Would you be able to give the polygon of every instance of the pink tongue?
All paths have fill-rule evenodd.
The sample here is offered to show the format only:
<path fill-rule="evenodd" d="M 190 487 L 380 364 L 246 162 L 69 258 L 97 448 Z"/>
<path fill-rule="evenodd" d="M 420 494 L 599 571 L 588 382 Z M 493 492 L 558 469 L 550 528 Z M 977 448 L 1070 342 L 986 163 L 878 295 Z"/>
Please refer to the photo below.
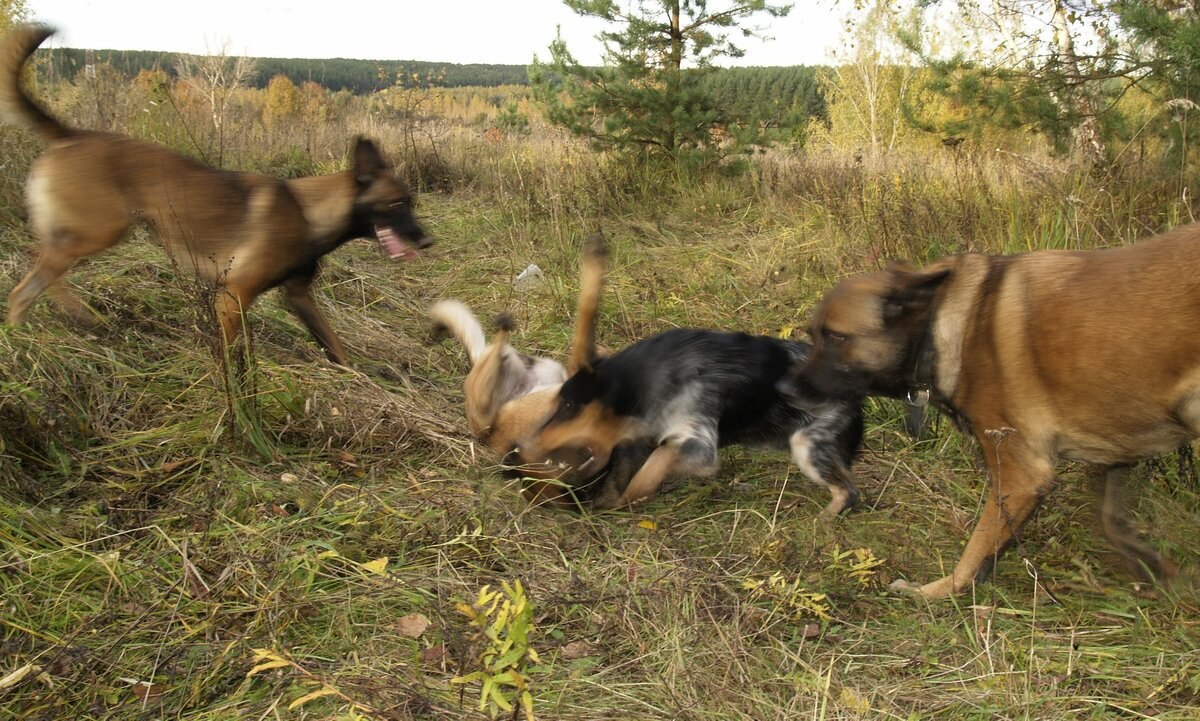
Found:
<path fill-rule="evenodd" d="M 416 251 L 398 236 L 390 227 L 385 226 L 375 225 L 375 232 L 376 236 L 389 258 L 394 259 L 409 260 L 417 256 Z"/>

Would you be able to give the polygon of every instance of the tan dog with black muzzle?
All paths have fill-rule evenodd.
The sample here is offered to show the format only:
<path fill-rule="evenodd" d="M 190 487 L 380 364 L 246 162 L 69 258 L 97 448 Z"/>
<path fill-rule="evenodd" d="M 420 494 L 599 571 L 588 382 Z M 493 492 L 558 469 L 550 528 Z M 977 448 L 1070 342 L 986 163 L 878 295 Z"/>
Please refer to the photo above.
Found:
<path fill-rule="evenodd" d="M 1192 224 L 1130 246 L 1088 251 L 1044 251 L 1008 256 L 968 254 L 944 258 L 919 271 L 901 265 L 845 280 L 827 294 L 814 312 L 810 327 L 815 351 L 796 378 L 824 392 L 854 397 L 865 393 L 903 398 L 923 394 L 980 441 L 990 479 L 985 506 L 962 556 L 950 575 L 922 586 L 900 581 L 892 585 L 933 599 L 962 591 L 987 573 L 1055 483 L 1055 464 L 1060 458 L 1087 462 L 1103 468 L 1100 490 L 1102 530 L 1136 573 L 1145 578 L 1166 578 L 1177 572 L 1174 565 L 1132 534 L 1119 493 L 1127 464 L 1172 450 L 1200 434 L 1200 224 Z"/>
<path fill-rule="evenodd" d="M 46 290 L 57 290 L 56 299 L 78 317 L 83 309 L 56 284 L 79 260 L 103 252 L 122 240 L 133 225 L 144 225 L 182 270 L 211 285 L 223 342 L 231 343 L 240 335 L 244 313 L 260 294 L 281 286 L 291 312 L 299 318 L 335 364 L 349 365 L 349 355 L 312 296 L 312 284 L 323 256 L 351 239 L 374 236 L 389 257 L 407 260 L 432 243 L 413 217 L 413 199 L 371 141 L 359 138 L 353 143 L 353 166 L 346 171 L 285 181 L 258 174 L 214 169 L 157 144 L 115 134 L 69 128 L 44 111 L 21 87 L 22 68 L 37 48 L 53 31 L 41 25 L 18 25 L 0 44 L 0 118 L 29 127 L 47 142 L 48 148 L 34 163 L 26 186 L 31 224 L 42 245 L 35 265 L 9 295 L 7 323 L 21 324 L 34 301 Z"/>

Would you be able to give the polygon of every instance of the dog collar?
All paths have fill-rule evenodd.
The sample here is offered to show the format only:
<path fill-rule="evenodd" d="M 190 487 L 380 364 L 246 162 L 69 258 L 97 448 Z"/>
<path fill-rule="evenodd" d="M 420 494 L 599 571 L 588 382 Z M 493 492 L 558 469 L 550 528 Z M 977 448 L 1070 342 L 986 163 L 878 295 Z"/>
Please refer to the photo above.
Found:
<path fill-rule="evenodd" d="M 923 407 L 929 404 L 931 392 L 929 388 L 925 387 L 913 388 L 908 390 L 905 399 L 908 404 L 917 407 Z"/>
<path fill-rule="evenodd" d="M 912 364 L 912 376 L 911 383 L 905 395 L 906 402 L 915 407 L 923 407 L 929 404 L 936 381 L 936 348 L 932 337 L 933 325 L 933 314 L 929 313 L 924 320 L 924 329 L 922 333 L 920 343 L 915 352 Z"/>

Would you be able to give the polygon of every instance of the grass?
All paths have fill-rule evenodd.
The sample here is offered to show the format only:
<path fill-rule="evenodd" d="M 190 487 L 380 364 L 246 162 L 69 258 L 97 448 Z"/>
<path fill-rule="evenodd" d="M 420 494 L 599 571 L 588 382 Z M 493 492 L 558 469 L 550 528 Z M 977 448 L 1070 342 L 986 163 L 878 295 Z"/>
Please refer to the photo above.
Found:
<path fill-rule="evenodd" d="M 459 297 L 485 318 L 505 308 L 516 313 L 520 348 L 562 357 L 569 337 L 581 238 L 600 224 L 614 247 L 599 340 L 614 348 L 673 325 L 695 325 L 769 332 L 801 327 L 813 303 L 836 279 L 896 256 L 917 259 L 968 248 L 994 251 L 1125 242 L 1184 213 L 1164 188 L 1145 179 L 1105 185 L 1011 159 L 949 158 L 914 162 L 766 155 L 752 175 L 648 190 L 635 179 L 600 188 L 621 171 L 570 146 L 560 157 L 538 138 L 492 148 L 454 145 L 443 154 L 466 174 L 471 153 L 488 153 L 474 177 L 422 198 L 419 212 L 439 244 L 414 264 L 394 265 L 360 241 L 330 256 L 317 296 L 357 362 L 356 372 L 331 367 L 300 325 L 268 294 L 250 313 L 257 354 L 236 422 L 182 281 L 151 245 L 134 241 L 80 266 L 71 279 L 102 321 L 82 330 L 39 302 L 28 325 L 0 332 L 0 715 L 27 719 L 488 718 L 508 713 L 478 710 L 479 682 L 451 682 L 483 668 L 484 641 L 458 607 L 489 587 L 520 579 L 532 605 L 532 657 L 521 662 L 538 719 L 911 719 L 1193 718 L 1200 699 L 1197 521 L 1200 488 L 1181 480 L 1170 458 L 1137 473 L 1137 519 L 1185 570 L 1166 590 L 1133 585 L 1093 527 L 1090 498 L 1079 468 L 1065 468 L 1060 487 L 991 581 L 952 601 L 927 604 L 885 591 L 893 578 L 932 580 L 955 561 L 981 504 L 982 477 L 971 442 L 943 421 L 929 441 L 904 437 L 896 403 L 871 401 L 867 447 L 855 470 L 867 497 L 860 511 L 830 523 L 815 518 L 827 499 L 780 454 L 728 449 L 716 478 L 682 482 L 636 511 L 580 516 L 528 508 L 466 432 L 460 401 L 466 358 L 453 342 L 430 343 L 423 310 L 438 297 Z M 21 219 L 0 214 L 0 271 L 7 289 L 27 267 L 30 238 Z M 542 285 L 517 292 L 510 280 L 531 262 L 546 271 Z M 0 188 L 15 208 L 23 168 L 17 159 Z M 10 135 L 1 140 L 26 167 L 33 145 Z M 262 432 L 259 444 L 245 440 L 247 422 Z"/>

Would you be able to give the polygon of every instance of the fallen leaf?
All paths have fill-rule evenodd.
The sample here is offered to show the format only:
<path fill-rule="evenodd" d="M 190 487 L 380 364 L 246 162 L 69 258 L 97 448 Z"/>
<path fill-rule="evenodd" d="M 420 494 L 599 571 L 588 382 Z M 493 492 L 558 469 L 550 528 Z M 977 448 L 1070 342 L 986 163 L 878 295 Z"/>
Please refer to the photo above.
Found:
<path fill-rule="evenodd" d="M 439 664 L 447 657 L 448 653 L 444 645 L 437 645 L 425 648 L 420 653 L 420 659 L 423 664 Z"/>
<path fill-rule="evenodd" d="M 841 705 L 848 710 L 860 715 L 866 714 L 871 708 L 870 701 L 863 695 L 854 689 L 847 687 L 840 688 L 838 699 Z"/>
<path fill-rule="evenodd" d="M 421 613 L 414 613 L 404 616 L 397 620 L 396 625 L 397 631 L 403 636 L 410 638 L 416 638 L 422 635 L 430 625 L 429 619 Z"/>
<path fill-rule="evenodd" d="M 653 531 L 653 530 L 657 530 L 657 524 L 655 520 L 649 519 L 643 519 L 636 524 L 638 527 Z"/>
<path fill-rule="evenodd" d="M 357 468 L 358 466 L 355 456 L 347 452 L 343 451 L 337 455 L 339 461 L 348 466 Z"/>
<path fill-rule="evenodd" d="M 341 415 L 340 410 L 336 407 L 330 407 L 330 416 L 337 417 Z"/>
<path fill-rule="evenodd" d="M 30 675 L 41 671 L 41 667 L 35 664 L 27 663 L 1 678 L 0 679 L 0 693 L 18 684 Z"/>
<path fill-rule="evenodd" d="M 164 684 L 154 683 L 142 681 L 138 681 L 130 687 L 131 693 L 140 701 L 146 701 L 154 699 L 167 691 L 168 687 Z"/>
<path fill-rule="evenodd" d="M 573 641 L 563 646 L 561 650 L 562 659 L 573 660 L 586 657 L 592 655 L 594 651 L 593 647 L 585 641 Z"/>
<path fill-rule="evenodd" d="M 809 623 L 804 628 L 802 632 L 802 638 L 809 639 L 820 637 L 822 631 L 820 625 L 816 623 Z"/>
<path fill-rule="evenodd" d="M 289 472 L 281 473 L 279 480 L 285 483 L 294 483 L 299 481 L 299 477 L 295 474 Z"/>
<path fill-rule="evenodd" d="M 315 699 L 330 695 L 338 694 L 337 690 L 327 686 L 322 687 L 312 692 L 306 694 L 292 701 L 288 706 L 288 710 L 294 710 Z"/>
<path fill-rule="evenodd" d="M 390 558 L 385 556 L 366 563 L 361 564 L 362 568 L 367 571 L 376 575 L 384 575 Z"/>

